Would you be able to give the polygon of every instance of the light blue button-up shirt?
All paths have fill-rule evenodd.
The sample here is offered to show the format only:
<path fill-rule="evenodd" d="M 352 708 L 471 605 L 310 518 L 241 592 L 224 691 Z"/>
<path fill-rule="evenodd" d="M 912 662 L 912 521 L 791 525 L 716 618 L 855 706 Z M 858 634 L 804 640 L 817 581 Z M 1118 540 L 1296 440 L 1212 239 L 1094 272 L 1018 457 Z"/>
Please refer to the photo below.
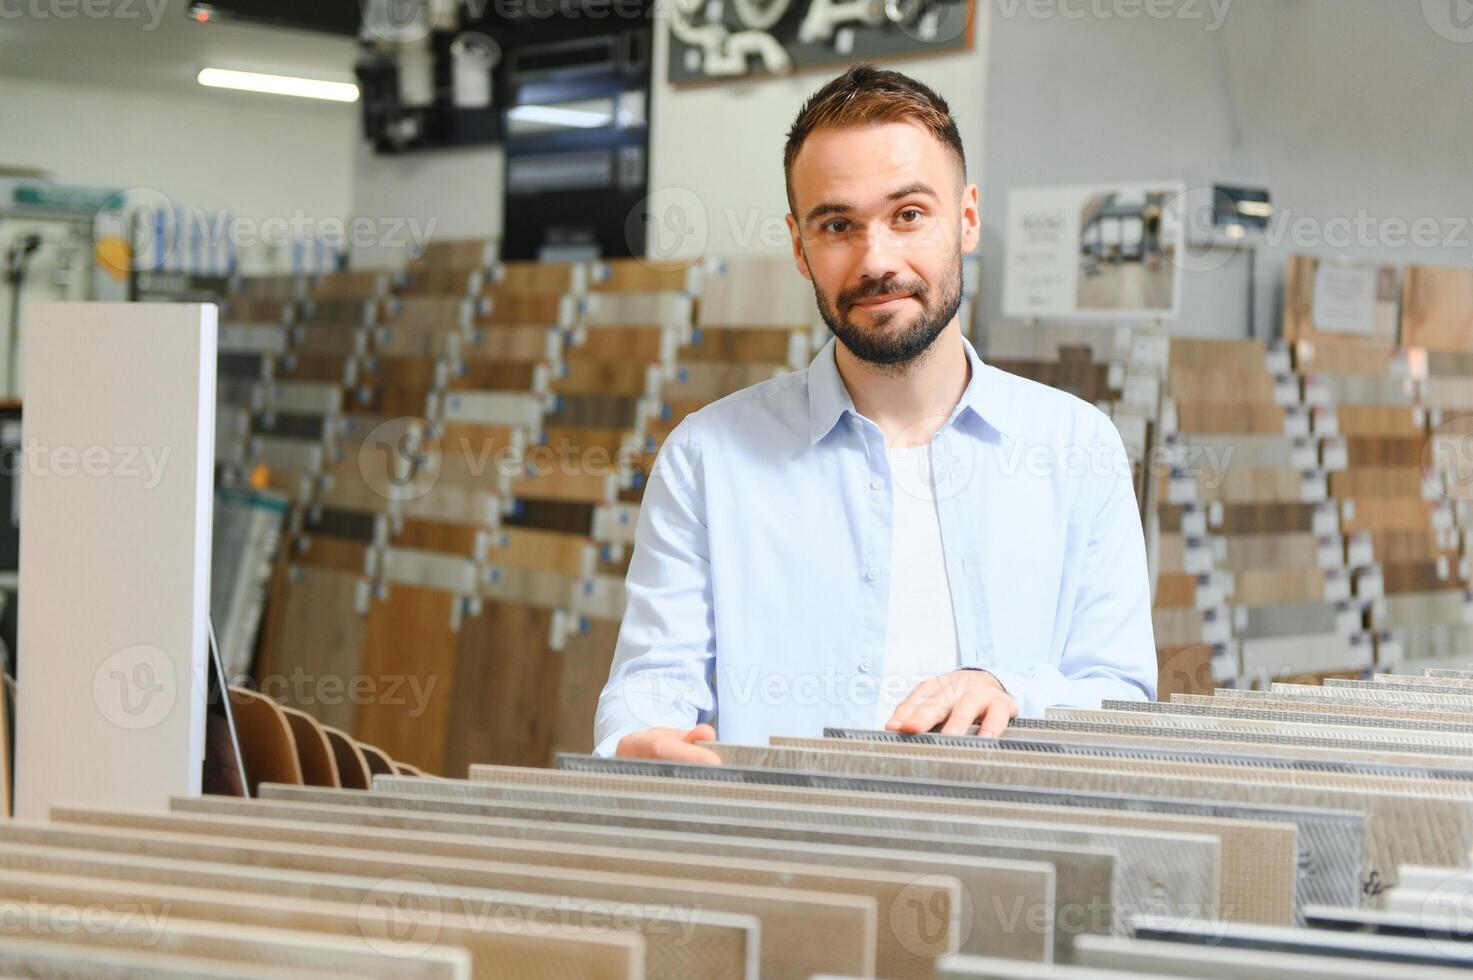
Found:
<path fill-rule="evenodd" d="M 883 672 L 891 584 L 892 494 L 904 491 L 893 483 L 882 430 L 858 413 L 837 371 L 832 338 L 805 370 L 751 387 L 703 408 L 679 423 L 662 448 L 644 494 L 627 581 L 628 600 L 610 673 L 596 712 L 596 753 L 611 756 L 624 735 L 657 725 L 685 729 L 709 721 L 723 741 L 764 745 L 770 735 L 819 735 L 825 726 L 874 728 L 878 684 L 896 681 Z M 1074 396 L 987 366 L 964 340 L 972 376 L 956 408 L 932 441 L 935 493 L 962 666 L 989 670 L 1031 717 L 1050 705 L 1097 706 L 1104 699 L 1153 699 L 1157 673 L 1142 527 L 1122 439 L 1106 415 Z"/>

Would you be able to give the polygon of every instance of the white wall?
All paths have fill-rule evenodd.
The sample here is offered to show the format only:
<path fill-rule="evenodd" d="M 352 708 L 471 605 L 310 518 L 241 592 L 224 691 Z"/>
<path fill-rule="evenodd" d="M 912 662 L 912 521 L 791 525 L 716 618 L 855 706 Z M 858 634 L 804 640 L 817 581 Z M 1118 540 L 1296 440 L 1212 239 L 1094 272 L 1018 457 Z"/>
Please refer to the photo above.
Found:
<path fill-rule="evenodd" d="M 320 218 L 345 218 L 352 213 L 352 156 L 359 126 L 357 106 L 249 94 L 185 89 L 179 92 L 6 78 L 0 103 L 0 165 L 45 168 L 60 182 L 118 188 L 152 188 L 191 207 L 227 208 L 240 218 L 307 221 L 307 228 Z"/>
<path fill-rule="evenodd" d="M 1258 335 L 1277 331 L 1283 264 L 1288 253 L 1347 255 L 1396 263 L 1473 264 L 1473 232 L 1464 232 L 1460 243 L 1423 247 L 1395 242 L 1395 220 L 1473 216 L 1473 188 L 1467 179 L 1467 161 L 1473 158 L 1473 128 L 1466 123 L 1467 93 L 1473 90 L 1473 45 L 1442 38 L 1423 17 L 1421 4 L 1363 0 L 1249 1 L 1230 4 L 1219 31 L 1208 30 L 1208 20 L 1029 17 L 1023 4 L 1012 17 L 994 13 L 985 133 L 984 238 L 984 317 L 1000 313 L 1006 193 L 1011 186 L 1176 177 L 1196 186 L 1216 178 L 1248 180 L 1270 188 L 1282 218 L 1298 218 L 1300 223 L 1276 225 L 1270 243 L 1258 252 Z M 1247 332 L 1247 255 L 1239 254 L 1217 271 L 1185 274 L 1181 334 L 1240 337 Z M 1363 211 L 1380 223 L 1371 239 L 1338 246 L 1324 237 Z"/>
<path fill-rule="evenodd" d="M 352 265 L 363 268 L 402 265 L 409 253 L 399 240 L 387 240 L 401 221 L 403 232 L 412 237 L 499 237 L 503 226 L 502 189 L 506 160 L 500 146 L 476 147 L 394 155 L 376 155 L 366 140 L 354 135 L 352 203 L 355 214 L 380 218 L 387 239 L 378 247 L 356 249 L 351 256 Z"/>

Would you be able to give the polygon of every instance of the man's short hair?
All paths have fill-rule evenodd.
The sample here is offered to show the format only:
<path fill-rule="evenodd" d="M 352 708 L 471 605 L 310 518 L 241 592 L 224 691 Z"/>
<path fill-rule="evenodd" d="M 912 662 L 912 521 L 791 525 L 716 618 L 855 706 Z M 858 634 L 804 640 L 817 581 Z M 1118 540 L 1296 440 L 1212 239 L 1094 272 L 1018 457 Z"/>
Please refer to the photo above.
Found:
<path fill-rule="evenodd" d="M 882 69 L 870 64 L 857 64 L 827 83 L 805 102 L 788 132 L 784 155 L 785 184 L 790 210 L 797 217 L 791 181 L 793 163 L 808 135 L 816 129 L 856 127 L 899 121 L 909 121 L 921 125 L 954 153 L 958 166 L 959 186 L 965 183 L 965 157 L 961 138 L 946 101 L 929 87 L 901 73 Z"/>

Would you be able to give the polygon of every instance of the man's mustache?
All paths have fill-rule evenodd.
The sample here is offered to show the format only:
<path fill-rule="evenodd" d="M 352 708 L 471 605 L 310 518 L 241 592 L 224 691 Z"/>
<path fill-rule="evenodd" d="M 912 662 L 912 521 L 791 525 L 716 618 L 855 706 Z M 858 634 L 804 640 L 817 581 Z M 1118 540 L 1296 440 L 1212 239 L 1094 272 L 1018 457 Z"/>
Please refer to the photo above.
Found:
<path fill-rule="evenodd" d="M 839 295 L 840 308 L 846 308 L 861 300 L 887 296 L 913 296 L 924 303 L 927 290 L 925 284 L 920 281 L 902 284 L 891 281 L 880 281 L 857 289 L 844 292 Z"/>

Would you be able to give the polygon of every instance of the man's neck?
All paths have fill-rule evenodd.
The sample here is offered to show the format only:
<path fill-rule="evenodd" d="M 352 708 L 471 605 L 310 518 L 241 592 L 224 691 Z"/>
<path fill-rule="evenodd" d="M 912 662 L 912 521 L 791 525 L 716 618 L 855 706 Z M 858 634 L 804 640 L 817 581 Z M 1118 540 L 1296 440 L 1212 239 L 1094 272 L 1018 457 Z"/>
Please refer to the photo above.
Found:
<path fill-rule="evenodd" d="M 838 371 L 859 413 L 879 425 L 889 446 L 901 448 L 928 444 L 950 416 L 970 381 L 971 367 L 965 351 L 958 316 L 945 328 L 927 351 L 902 370 L 872 365 L 857 358 L 841 343 L 835 344 L 835 360 Z"/>

